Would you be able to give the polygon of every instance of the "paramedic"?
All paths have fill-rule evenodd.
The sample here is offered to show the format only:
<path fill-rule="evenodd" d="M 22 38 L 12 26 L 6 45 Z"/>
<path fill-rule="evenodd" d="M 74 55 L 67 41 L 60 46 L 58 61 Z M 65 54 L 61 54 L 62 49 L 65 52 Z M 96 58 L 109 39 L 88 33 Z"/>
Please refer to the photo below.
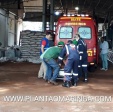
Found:
<path fill-rule="evenodd" d="M 82 81 L 87 82 L 88 82 L 87 69 L 88 57 L 87 50 L 87 46 L 83 39 L 81 39 L 79 34 L 76 34 L 75 37 L 74 37 L 77 42 L 77 45 L 80 57 L 79 60 L 79 67 L 78 65 L 79 69 L 79 77 L 84 76 L 84 80 Z M 83 76 L 82 74 L 83 72 Z"/>
<path fill-rule="evenodd" d="M 62 51 L 61 52 L 59 58 L 59 64 L 61 67 L 61 62 L 62 62 L 64 57 L 67 56 L 67 61 L 64 68 L 64 75 L 65 73 L 64 79 L 64 83 L 62 85 L 63 87 L 67 87 L 68 88 L 72 86 L 71 79 L 72 75 L 71 71 L 73 70 L 73 76 L 74 82 L 74 86 L 77 86 L 78 72 L 79 57 L 79 53 L 78 53 L 76 45 L 72 42 L 69 43 L 71 44 L 66 44 Z"/>

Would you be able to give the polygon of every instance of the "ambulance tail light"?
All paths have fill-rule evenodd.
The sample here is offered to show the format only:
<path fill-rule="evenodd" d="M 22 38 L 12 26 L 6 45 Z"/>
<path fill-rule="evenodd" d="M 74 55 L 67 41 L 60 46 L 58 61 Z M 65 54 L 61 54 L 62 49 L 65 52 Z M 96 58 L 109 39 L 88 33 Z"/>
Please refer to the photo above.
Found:
<path fill-rule="evenodd" d="M 77 14 L 77 16 L 80 16 L 80 14 Z"/>
<path fill-rule="evenodd" d="M 95 56 L 96 54 L 96 48 L 93 48 L 94 54 Z"/>
<path fill-rule="evenodd" d="M 90 15 L 87 14 L 84 16 L 88 17 Z"/>
<path fill-rule="evenodd" d="M 65 13 L 63 16 L 67 16 Z"/>

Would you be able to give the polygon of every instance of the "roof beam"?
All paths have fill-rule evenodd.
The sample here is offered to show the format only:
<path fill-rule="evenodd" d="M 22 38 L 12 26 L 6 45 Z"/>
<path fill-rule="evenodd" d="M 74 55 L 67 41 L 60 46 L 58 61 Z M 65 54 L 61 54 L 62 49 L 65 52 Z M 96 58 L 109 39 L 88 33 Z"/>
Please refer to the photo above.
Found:
<path fill-rule="evenodd" d="M 95 5 L 95 10 L 96 8 L 99 4 L 101 0 L 99 0 L 96 6 Z"/>

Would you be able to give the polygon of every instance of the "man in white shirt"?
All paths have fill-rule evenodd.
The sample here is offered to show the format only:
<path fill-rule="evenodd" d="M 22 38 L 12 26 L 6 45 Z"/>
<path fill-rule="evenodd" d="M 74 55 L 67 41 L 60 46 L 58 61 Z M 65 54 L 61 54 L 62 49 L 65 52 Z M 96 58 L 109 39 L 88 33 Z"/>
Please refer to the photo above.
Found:
<path fill-rule="evenodd" d="M 108 69 L 108 61 L 107 60 L 108 56 L 107 58 L 109 46 L 107 40 L 106 42 L 103 36 L 101 39 L 100 49 L 100 53 L 102 61 L 102 66 L 101 70 L 103 70 L 107 71 Z"/>

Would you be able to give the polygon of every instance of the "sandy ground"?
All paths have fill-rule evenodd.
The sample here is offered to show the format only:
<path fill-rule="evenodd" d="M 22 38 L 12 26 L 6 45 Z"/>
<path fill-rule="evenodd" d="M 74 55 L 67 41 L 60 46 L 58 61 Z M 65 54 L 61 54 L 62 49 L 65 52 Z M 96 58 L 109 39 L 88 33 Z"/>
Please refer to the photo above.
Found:
<path fill-rule="evenodd" d="M 37 75 L 40 65 L 36 64 L 28 63 L 3 63 L 5 64 L 0 64 L 0 112 L 113 112 L 113 65 L 110 65 L 110 67 L 108 71 L 100 71 L 99 68 L 95 71 L 97 72 L 89 73 L 89 81 L 87 84 L 82 82 L 82 80 L 80 80 L 77 87 L 67 88 L 63 88 L 61 85 L 62 85 L 62 81 L 58 81 L 59 85 L 57 86 L 56 86 L 49 84 L 42 79 L 37 79 Z"/>

